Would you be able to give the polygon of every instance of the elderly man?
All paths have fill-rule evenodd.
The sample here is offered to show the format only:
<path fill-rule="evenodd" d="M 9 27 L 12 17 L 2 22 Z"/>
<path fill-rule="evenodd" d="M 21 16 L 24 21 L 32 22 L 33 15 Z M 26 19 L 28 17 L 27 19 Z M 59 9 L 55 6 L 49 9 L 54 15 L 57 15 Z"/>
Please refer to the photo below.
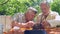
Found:
<path fill-rule="evenodd" d="M 48 3 L 44 1 L 44 3 L 43 1 L 40 5 L 42 12 L 43 13 L 40 13 L 37 17 L 37 23 L 35 23 L 40 25 L 36 25 L 36 26 L 32 28 L 36 28 L 39 29 L 39 27 L 43 29 L 44 28 L 54 27 L 53 25 L 52 27 L 52 22 L 49 21 L 52 20 L 53 20 L 57 17 L 55 16 L 59 16 L 60 15 L 56 12 L 51 11 L 50 8 L 49 4 Z M 41 24 L 42 24 L 42 25 L 41 26 Z"/>
<path fill-rule="evenodd" d="M 26 24 L 26 23 L 30 23 L 31 24 L 29 21 L 34 21 L 34 17 L 36 16 L 37 10 L 34 8 L 33 7 L 29 7 L 27 11 L 25 14 L 22 14 L 22 13 L 17 13 L 17 14 L 15 14 L 12 19 L 13 19 L 13 23 L 12 24 L 13 27 L 16 24 L 17 25 L 17 23 L 21 24 L 20 23 Z M 16 22 L 18 22 L 16 23 Z M 15 24 L 14 23 L 15 23 Z M 13 25 L 14 24 L 14 25 Z"/>

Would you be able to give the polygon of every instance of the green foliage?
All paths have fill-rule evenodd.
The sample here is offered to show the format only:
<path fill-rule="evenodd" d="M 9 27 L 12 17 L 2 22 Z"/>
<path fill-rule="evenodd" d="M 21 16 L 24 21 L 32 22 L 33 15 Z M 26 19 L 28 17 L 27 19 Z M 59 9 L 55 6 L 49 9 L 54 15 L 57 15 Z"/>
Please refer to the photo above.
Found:
<path fill-rule="evenodd" d="M 39 11 L 38 14 L 40 12 L 39 5 L 39 4 L 41 0 L 0 0 L 0 15 L 14 15 L 16 13 L 20 12 L 24 13 L 28 10 L 26 9 L 31 6 L 35 8 Z"/>
<path fill-rule="evenodd" d="M 42 0 L 0 0 L 0 15 L 14 15 L 16 13 L 20 12 L 24 13 L 28 10 L 26 9 L 31 6 L 37 9 L 39 14 L 41 10 L 40 11 L 39 5 Z M 51 4 L 51 8 L 53 11 L 57 11 L 60 15 L 60 0 L 54 0 L 53 4 L 52 2 Z"/>
<path fill-rule="evenodd" d="M 58 12 L 60 15 L 60 0 L 54 0 L 54 1 L 51 5 L 51 9 L 54 11 Z"/>

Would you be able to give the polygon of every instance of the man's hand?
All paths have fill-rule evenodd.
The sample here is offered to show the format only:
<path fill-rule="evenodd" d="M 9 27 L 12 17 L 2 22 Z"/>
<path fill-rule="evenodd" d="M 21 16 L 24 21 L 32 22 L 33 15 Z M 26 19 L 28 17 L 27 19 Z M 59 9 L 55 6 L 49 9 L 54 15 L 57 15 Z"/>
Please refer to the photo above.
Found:
<path fill-rule="evenodd" d="M 46 28 L 52 27 L 50 25 L 47 21 L 43 21 L 42 24 L 45 28 L 48 27 Z"/>

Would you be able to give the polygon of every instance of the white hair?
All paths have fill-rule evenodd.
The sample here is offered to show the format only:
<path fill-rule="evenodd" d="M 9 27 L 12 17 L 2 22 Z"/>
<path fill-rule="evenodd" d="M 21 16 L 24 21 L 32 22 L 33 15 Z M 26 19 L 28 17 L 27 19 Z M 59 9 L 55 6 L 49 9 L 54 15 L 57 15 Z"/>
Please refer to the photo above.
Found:
<path fill-rule="evenodd" d="M 37 10 L 35 8 L 31 7 L 29 7 L 28 10 L 30 9 L 37 12 Z"/>
<path fill-rule="evenodd" d="M 45 0 L 41 1 L 43 2 L 40 2 L 40 7 L 42 3 L 43 4 L 46 4 L 48 8 L 49 6 L 50 8 L 50 4 Z"/>

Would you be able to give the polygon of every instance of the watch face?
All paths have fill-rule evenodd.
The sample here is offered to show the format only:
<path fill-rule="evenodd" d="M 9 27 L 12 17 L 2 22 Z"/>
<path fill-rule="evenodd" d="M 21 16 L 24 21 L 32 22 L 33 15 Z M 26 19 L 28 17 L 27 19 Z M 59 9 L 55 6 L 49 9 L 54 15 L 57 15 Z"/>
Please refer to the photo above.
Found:
<path fill-rule="evenodd" d="M 7 2 L 9 0 L 0 0 L 0 5 L 1 5 Z"/>

